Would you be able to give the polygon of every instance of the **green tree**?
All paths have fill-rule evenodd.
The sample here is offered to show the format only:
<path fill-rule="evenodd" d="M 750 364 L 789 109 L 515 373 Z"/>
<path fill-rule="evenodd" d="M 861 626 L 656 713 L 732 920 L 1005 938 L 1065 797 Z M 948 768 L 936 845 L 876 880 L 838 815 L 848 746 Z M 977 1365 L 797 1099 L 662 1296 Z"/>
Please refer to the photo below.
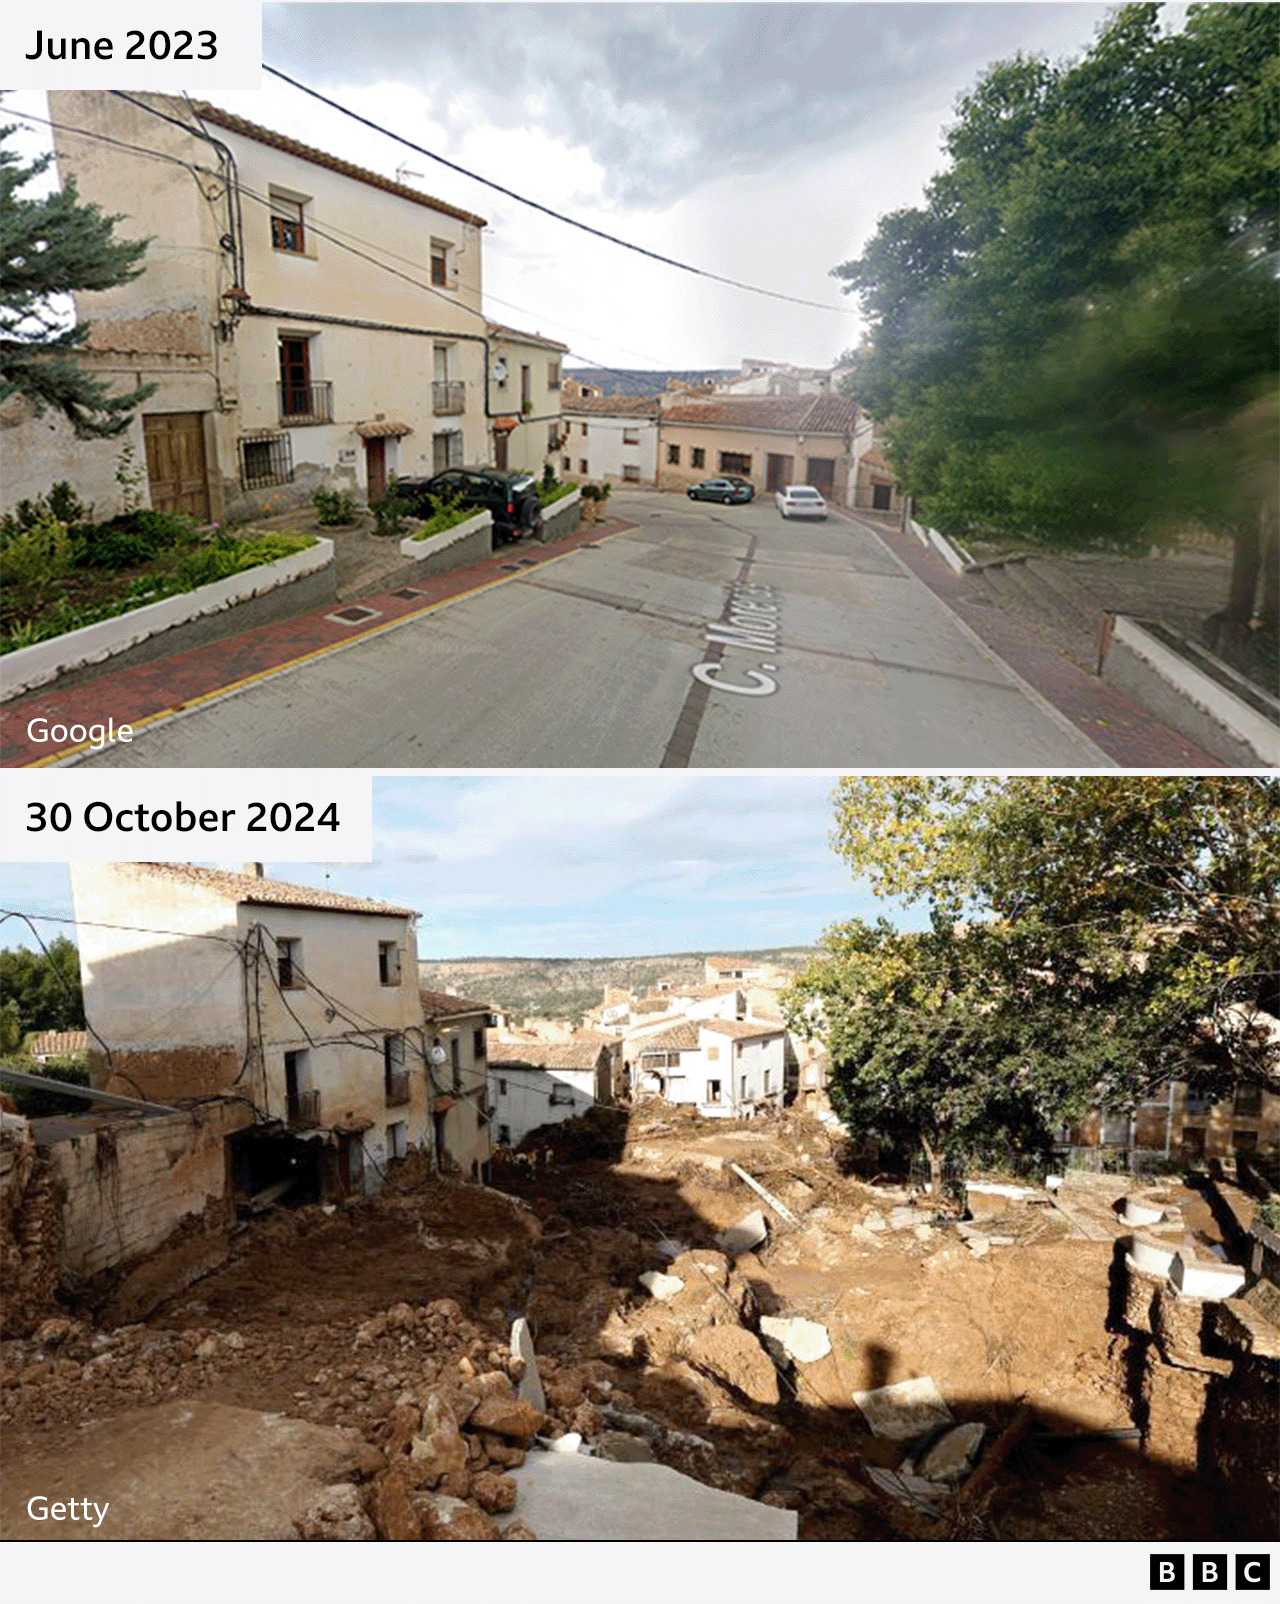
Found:
<path fill-rule="evenodd" d="M 874 892 L 927 905 L 931 929 L 919 935 L 854 922 L 826 932 L 824 956 L 800 974 L 787 999 L 794 1024 L 823 1032 L 831 1054 L 834 1101 L 853 1129 L 921 1141 L 932 1155 L 981 1143 L 1033 1148 L 1049 1127 L 1078 1117 L 1090 1106 L 1127 1108 L 1171 1077 L 1188 1078 L 1219 1096 L 1241 1081 L 1280 1090 L 1280 1050 L 1272 1032 L 1280 1006 L 1280 780 L 1241 778 L 1029 777 L 1002 780 L 953 778 L 848 778 L 837 788 L 834 844 L 854 872 L 869 877 Z"/>
<path fill-rule="evenodd" d="M 832 270 L 861 301 L 870 335 L 846 387 L 869 413 L 887 423 L 890 454 L 904 487 L 939 526 L 962 535 L 996 531 L 1046 543 L 1144 548 L 1195 521 L 1231 535 L 1236 553 L 1229 595 L 1209 634 L 1248 626 L 1260 593 L 1264 624 L 1274 627 L 1278 536 L 1275 484 L 1277 267 L 1280 231 L 1276 205 L 1279 66 L 1274 6 L 1243 4 L 1192 5 L 1180 33 L 1161 32 L 1158 4 L 1130 4 L 1113 14 L 1080 61 L 1053 65 L 1023 56 L 993 65 L 960 101 L 944 146 L 950 163 L 926 188 L 924 204 L 885 216 L 860 256 Z"/>
<path fill-rule="evenodd" d="M 112 230 L 120 218 L 106 215 L 95 205 L 80 203 L 73 176 L 59 192 L 27 200 L 17 192 L 47 169 L 53 157 L 44 154 L 28 166 L 5 143 L 16 130 L 12 124 L 0 129 L 0 401 L 20 393 L 38 416 L 51 407 L 65 415 L 80 438 L 110 438 L 123 433 L 137 407 L 157 386 L 144 385 L 124 395 L 113 395 L 107 383 L 84 369 L 74 356 L 87 336 L 88 324 L 68 325 L 56 298 L 77 291 L 103 291 L 128 281 L 142 273 L 147 241 L 117 241 Z"/>
<path fill-rule="evenodd" d="M 85 1026 L 78 952 L 75 943 L 65 937 L 58 937 L 48 944 L 48 954 L 20 948 L 0 950 L 0 999 L 6 1007 L 14 1004 L 22 1036 L 32 1031 L 81 1029 Z"/>

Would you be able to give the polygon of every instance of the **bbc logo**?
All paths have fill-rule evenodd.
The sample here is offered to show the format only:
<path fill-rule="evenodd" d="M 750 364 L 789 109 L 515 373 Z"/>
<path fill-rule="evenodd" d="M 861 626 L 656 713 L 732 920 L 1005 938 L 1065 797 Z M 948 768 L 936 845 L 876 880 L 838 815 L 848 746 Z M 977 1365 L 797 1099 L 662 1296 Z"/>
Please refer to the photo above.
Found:
<path fill-rule="evenodd" d="M 1190 1585 L 1195 1590 L 1227 1591 L 1229 1576 L 1234 1569 L 1234 1586 L 1237 1591 L 1270 1591 L 1270 1554 L 1236 1554 L 1233 1566 L 1231 1556 L 1220 1553 L 1209 1554 L 1154 1554 L 1150 1556 L 1150 1589 L 1155 1590 L 1184 1590 L 1187 1585 L 1187 1572 L 1190 1571 Z"/>

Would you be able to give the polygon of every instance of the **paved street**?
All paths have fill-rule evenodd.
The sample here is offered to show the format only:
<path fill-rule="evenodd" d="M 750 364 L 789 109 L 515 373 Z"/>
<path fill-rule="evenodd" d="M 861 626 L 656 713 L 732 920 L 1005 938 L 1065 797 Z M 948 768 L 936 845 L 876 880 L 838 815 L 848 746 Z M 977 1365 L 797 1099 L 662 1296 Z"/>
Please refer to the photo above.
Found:
<path fill-rule="evenodd" d="M 745 507 L 723 507 L 649 492 L 613 495 L 609 508 L 635 527 L 390 628 L 139 731 L 132 747 L 114 747 L 78 760 L 90 766 L 643 767 L 1109 766 L 1112 760 L 1015 675 L 866 526 L 835 515 L 825 523 L 782 522 L 769 496 Z"/>

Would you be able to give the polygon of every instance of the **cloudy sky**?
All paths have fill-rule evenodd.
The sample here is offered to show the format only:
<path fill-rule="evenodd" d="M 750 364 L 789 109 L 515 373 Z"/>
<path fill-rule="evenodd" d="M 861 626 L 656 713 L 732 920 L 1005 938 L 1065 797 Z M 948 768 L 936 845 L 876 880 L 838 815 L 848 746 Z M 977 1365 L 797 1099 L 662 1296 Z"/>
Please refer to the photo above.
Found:
<path fill-rule="evenodd" d="M 496 777 L 375 778 L 374 862 L 368 865 L 266 864 L 267 875 L 357 895 L 388 899 L 421 910 L 419 945 L 422 956 L 626 956 L 668 951 L 715 951 L 810 943 L 835 919 L 895 912 L 856 884 L 829 846 L 834 778 L 783 773 L 774 776 L 596 772 L 533 774 L 518 772 Z M 66 864 L 6 865 L 3 908 L 69 920 L 73 913 Z M 0 925 L 0 946 L 33 945 L 16 919 Z M 40 924 L 45 940 L 66 926 Z M 915 911 L 904 921 L 918 927 L 923 918 Z"/>
<path fill-rule="evenodd" d="M 263 60 L 428 150 L 602 230 L 712 272 L 820 304 L 826 311 L 793 305 L 697 278 L 597 240 L 457 175 L 268 76 L 263 90 L 214 95 L 227 108 L 388 175 L 407 168 L 406 181 L 487 218 L 483 281 L 490 316 L 567 341 L 575 356 L 617 366 L 734 367 L 746 355 L 824 366 L 858 341 L 857 311 L 828 273 L 858 252 L 883 213 L 919 202 L 923 185 L 940 165 L 940 141 L 957 99 L 990 63 L 1021 50 L 1060 59 L 1085 49 L 1109 7 L 1083 3 L 652 4 L 487 4 L 268 4 L 263 7 Z M 1179 24 L 1186 7 L 1166 6 L 1166 23 Z"/>

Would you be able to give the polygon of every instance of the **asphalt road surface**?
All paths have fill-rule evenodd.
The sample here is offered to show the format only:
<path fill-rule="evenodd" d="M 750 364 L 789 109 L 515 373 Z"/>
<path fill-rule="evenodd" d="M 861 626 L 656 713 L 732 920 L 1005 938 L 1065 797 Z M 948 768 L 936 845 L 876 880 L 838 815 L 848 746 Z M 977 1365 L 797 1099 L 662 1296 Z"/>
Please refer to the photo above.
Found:
<path fill-rule="evenodd" d="M 834 515 L 824 523 L 781 520 L 771 497 L 733 508 L 693 502 L 678 494 L 614 493 L 609 510 L 638 526 L 403 624 L 139 732 L 131 746 L 114 746 L 80 760 L 87 767 L 887 767 L 1114 766 L 1091 742 L 999 662 L 883 545 L 870 527 Z"/>

